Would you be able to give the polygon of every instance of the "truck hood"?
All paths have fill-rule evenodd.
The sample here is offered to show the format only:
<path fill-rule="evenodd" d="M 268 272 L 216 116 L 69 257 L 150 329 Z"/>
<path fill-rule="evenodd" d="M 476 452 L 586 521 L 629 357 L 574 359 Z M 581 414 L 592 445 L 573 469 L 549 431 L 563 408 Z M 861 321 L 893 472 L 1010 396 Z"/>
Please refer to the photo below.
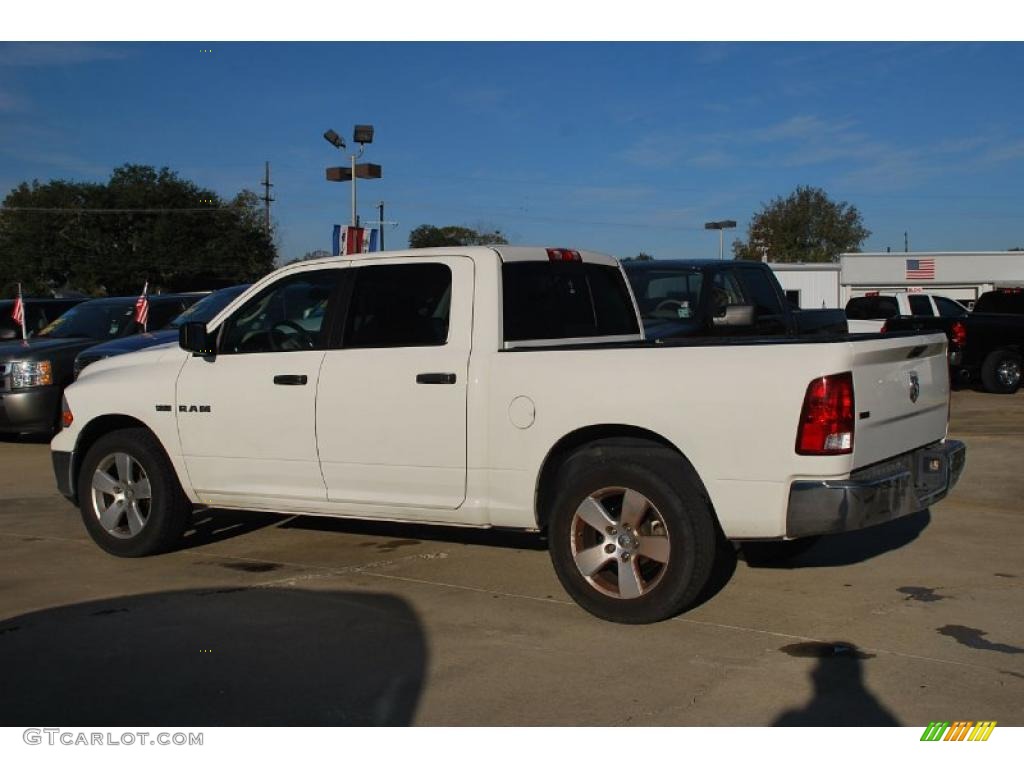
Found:
<path fill-rule="evenodd" d="M 16 340 L 0 343 L 0 362 L 6 362 L 16 360 L 32 360 L 45 359 L 48 355 L 58 352 L 72 353 L 95 345 L 98 340 L 78 337 L 53 339 L 37 337 L 24 340 Z"/>
<path fill-rule="evenodd" d="M 178 340 L 178 329 L 171 329 L 152 332 L 142 333 L 103 343 L 89 348 L 88 353 L 90 357 L 103 358 L 119 355 Z"/>
<path fill-rule="evenodd" d="M 179 352 L 185 354 L 176 343 L 169 342 L 156 344 L 133 352 L 108 356 L 94 362 L 81 370 L 77 382 L 108 374 L 117 376 L 117 369 L 128 367 L 136 367 L 157 363 L 168 353 Z M 175 342 L 177 337 L 175 332 L 174 336 Z"/>

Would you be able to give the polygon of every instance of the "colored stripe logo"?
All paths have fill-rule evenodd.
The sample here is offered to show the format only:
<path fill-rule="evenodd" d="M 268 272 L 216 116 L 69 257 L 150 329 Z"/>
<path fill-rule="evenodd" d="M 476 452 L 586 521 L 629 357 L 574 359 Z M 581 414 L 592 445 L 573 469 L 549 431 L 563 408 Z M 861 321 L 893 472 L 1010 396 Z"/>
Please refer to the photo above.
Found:
<path fill-rule="evenodd" d="M 955 721 L 951 723 L 947 721 L 932 721 L 925 729 L 920 739 L 922 741 L 987 741 L 997 724 L 997 721 Z"/>

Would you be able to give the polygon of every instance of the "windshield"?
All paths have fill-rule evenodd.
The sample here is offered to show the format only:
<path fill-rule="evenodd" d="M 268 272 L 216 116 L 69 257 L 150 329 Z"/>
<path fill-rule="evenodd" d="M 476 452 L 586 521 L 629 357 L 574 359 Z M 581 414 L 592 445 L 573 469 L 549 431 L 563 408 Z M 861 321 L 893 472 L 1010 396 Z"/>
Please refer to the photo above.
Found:
<path fill-rule="evenodd" d="M 188 322 L 207 322 L 215 316 L 235 298 L 246 289 L 249 285 L 241 285 L 220 290 L 205 297 L 185 310 L 170 322 L 166 328 L 171 329 L 177 328 Z"/>
<path fill-rule="evenodd" d="M 644 320 L 672 320 L 689 319 L 695 316 L 700 296 L 703 274 L 699 271 L 689 269 L 667 270 L 646 269 L 627 272 L 633 287 L 641 315 Z"/>
<path fill-rule="evenodd" d="M 64 313 L 36 334 L 40 338 L 88 338 L 102 340 L 112 339 L 124 335 L 127 330 L 133 327 L 134 302 L 114 303 L 97 303 L 87 302 L 76 306 Z"/>

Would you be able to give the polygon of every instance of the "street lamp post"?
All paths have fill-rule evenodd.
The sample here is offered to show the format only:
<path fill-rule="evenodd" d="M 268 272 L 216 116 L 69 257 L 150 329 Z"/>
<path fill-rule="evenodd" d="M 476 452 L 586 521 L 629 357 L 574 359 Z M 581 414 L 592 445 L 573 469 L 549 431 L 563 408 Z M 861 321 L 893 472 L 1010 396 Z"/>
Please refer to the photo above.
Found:
<path fill-rule="evenodd" d="M 357 163 L 358 159 L 362 156 L 366 145 L 373 142 L 374 129 L 372 125 L 355 125 L 353 132 L 353 142 L 359 145 L 359 152 L 350 154 L 350 168 L 332 167 L 326 169 L 326 177 L 328 181 L 351 181 L 351 226 L 358 227 L 357 199 L 356 178 L 370 179 L 375 178 L 381 178 L 382 170 L 380 165 L 369 163 Z M 346 150 L 345 140 L 333 130 L 328 130 L 323 135 L 328 142 L 340 150 Z"/>
<path fill-rule="evenodd" d="M 707 222 L 704 226 L 706 230 L 718 230 L 720 243 L 719 252 L 719 260 L 724 259 L 724 229 L 734 229 L 737 224 L 735 220 L 722 220 L 718 221 Z"/>

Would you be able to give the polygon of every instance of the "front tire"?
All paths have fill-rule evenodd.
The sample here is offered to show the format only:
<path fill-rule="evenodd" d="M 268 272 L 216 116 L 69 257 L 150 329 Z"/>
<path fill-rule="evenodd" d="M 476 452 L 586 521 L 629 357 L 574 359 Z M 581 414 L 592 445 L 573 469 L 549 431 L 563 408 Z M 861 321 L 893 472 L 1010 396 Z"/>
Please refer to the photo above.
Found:
<path fill-rule="evenodd" d="M 77 484 L 80 510 L 86 529 L 97 545 L 110 554 L 123 557 L 140 557 L 169 550 L 180 540 L 190 519 L 191 506 L 178 483 L 176 474 L 161 445 L 149 431 L 144 429 L 123 429 L 104 435 L 91 446 L 82 463 Z"/>
<path fill-rule="evenodd" d="M 986 391 L 999 394 L 1013 394 L 1020 388 L 1022 377 L 1022 356 L 1009 348 L 992 351 L 985 359 L 981 369 L 981 377 L 983 385 Z"/>
<path fill-rule="evenodd" d="M 716 534 L 712 511 L 691 471 L 678 454 L 658 446 L 628 448 L 598 444 L 580 450 L 569 458 L 556 477 L 557 491 L 550 515 L 549 548 L 554 568 L 564 588 L 581 607 L 601 619 L 622 623 L 637 624 L 658 622 L 682 612 L 696 600 L 710 575 L 716 549 Z"/>

